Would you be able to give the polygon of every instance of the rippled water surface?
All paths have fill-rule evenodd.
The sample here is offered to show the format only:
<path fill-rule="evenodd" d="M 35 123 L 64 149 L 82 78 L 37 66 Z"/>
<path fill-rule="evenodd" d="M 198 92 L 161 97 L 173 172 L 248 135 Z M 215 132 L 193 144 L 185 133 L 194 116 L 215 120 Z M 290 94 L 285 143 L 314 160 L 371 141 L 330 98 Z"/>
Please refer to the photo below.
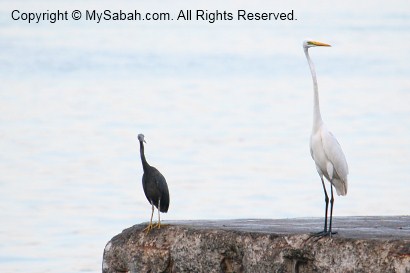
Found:
<path fill-rule="evenodd" d="M 143 193 L 141 183 L 142 170 L 136 134 L 145 133 L 147 160 L 162 172 L 167 179 L 171 195 L 170 209 L 164 220 L 199 219 L 319 217 L 323 215 L 323 195 L 321 185 L 309 152 L 309 138 L 312 121 L 312 82 L 301 44 L 308 37 L 333 44 L 332 48 L 315 48 L 310 50 L 318 74 L 322 115 L 329 128 L 339 139 L 350 166 L 349 189 L 347 197 L 336 197 L 335 215 L 408 215 L 410 206 L 410 66 L 410 7 L 406 1 L 385 2 L 345 1 L 335 4 L 312 0 L 306 4 L 296 1 L 278 6 L 261 1 L 227 1 L 223 4 L 213 1 L 192 4 L 188 1 L 138 5 L 133 1 L 86 1 L 3 1 L 0 10 L 0 249 L 0 272 L 100 272 L 102 252 L 106 242 L 125 228 L 149 219 L 150 207 Z M 87 21 L 33 24 L 9 19 L 13 9 L 30 11 L 121 8 L 127 10 L 137 9 L 154 11 L 187 9 L 273 11 L 294 11 L 297 22 L 253 22 L 219 21 L 213 24 L 205 22 L 104 22 L 99 24 Z"/>

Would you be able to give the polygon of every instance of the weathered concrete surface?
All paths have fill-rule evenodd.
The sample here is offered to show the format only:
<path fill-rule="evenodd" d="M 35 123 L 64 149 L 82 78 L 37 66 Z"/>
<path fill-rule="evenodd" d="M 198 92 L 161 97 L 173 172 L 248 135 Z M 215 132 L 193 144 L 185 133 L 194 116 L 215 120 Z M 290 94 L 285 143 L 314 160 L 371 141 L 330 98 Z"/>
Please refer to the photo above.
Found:
<path fill-rule="evenodd" d="M 339 233 L 331 238 L 313 238 L 308 233 L 321 230 L 323 219 L 315 218 L 272 220 L 232 220 L 210 221 L 170 221 L 160 230 L 154 230 L 147 235 L 142 231 L 146 224 L 136 225 L 125 230 L 113 238 L 105 247 L 103 261 L 103 273 L 130 272 L 134 273 L 179 272 L 246 272 L 253 273 L 264 272 L 321 272 L 366 273 L 391 272 L 410 273 L 410 216 L 400 216 L 396 217 L 344 217 L 334 218 L 334 227 Z"/>

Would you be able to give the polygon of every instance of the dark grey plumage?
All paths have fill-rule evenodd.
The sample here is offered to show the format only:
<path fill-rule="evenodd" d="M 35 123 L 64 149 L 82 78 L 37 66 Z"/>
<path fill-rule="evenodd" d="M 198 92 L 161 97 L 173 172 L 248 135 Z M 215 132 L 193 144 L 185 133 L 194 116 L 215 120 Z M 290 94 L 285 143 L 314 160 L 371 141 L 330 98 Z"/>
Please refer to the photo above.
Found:
<path fill-rule="evenodd" d="M 170 200 L 167 182 L 163 175 L 154 167 L 149 165 L 145 157 L 144 150 L 144 146 L 143 142 L 145 142 L 143 134 L 139 134 L 138 139 L 140 143 L 140 152 L 142 164 L 144 172 L 142 179 L 142 183 L 144 192 L 147 199 L 152 206 L 152 212 L 150 224 L 147 228 L 148 232 L 152 227 L 152 218 L 154 210 L 154 205 L 158 210 L 158 222 L 157 226 L 160 227 L 160 212 L 167 212 L 169 207 Z"/>

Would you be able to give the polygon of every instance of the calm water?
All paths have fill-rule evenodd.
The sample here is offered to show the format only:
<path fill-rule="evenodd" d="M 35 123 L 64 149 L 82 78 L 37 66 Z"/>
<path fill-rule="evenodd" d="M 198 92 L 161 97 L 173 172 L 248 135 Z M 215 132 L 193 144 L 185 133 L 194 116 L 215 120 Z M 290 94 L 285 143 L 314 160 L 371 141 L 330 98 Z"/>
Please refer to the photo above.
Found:
<path fill-rule="evenodd" d="M 0 272 L 100 272 L 102 252 L 107 241 L 125 228 L 149 219 L 150 209 L 142 190 L 137 133 L 145 133 L 147 159 L 167 177 L 171 195 L 170 211 L 162 219 L 277 218 L 323 216 L 323 197 L 320 181 L 310 156 L 308 144 L 312 120 L 312 82 L 301 44 L 308 37 L 330 43 L 334 47 L 311 49 L 311 55 L 317 68 L 323 118 L 340 142 L 348 160 L 350 171 L 348 196 L 335 199 L 335 215 L 408 215 L 410 204 L 410 66 L 410 5 L 405 0 L 387 4 L 383 0 L 370 6 L 368 1 L 346 1 L 336 4 L 324 4 L 320 1 L 309 1 L 309 5 L 291 2 L 285 6 L 267 6 L 265 1 L 228 1 L 224 4 L 213 1 L 192 4 L 188 1 L 135 6 L 135 1 L 119 1 L 116 7 L 107 2 L 60 1 L 58 5 L 50 1 L 3 1 L 0 10 L 0 219 Z M 16 8 L 28 11 L 62 9 L 142 9 L 156 11 L 195 8 L 262 11 L 294 9 L 297 22 L 178 22 L 107 22 L 99 24 L 84 21 L 74 22 L 30 24 L 10 20 L 10 11 Z"/>

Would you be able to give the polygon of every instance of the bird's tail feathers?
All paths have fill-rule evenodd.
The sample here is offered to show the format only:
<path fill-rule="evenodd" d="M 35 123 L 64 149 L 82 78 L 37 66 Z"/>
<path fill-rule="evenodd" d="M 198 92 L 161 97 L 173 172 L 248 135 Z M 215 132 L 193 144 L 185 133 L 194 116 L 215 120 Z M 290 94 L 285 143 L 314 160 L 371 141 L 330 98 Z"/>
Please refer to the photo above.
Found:
<path fill-rule="evenodd" d="M 170 201 L 169 199 L 169 195 L 165 195 L 161 200 L 160 204 L 160 208 L 158 208 L 160 212 L 166 213 L 168 210 Z"/>
<path fill-rule="evenodd" d="M 347 193 L 348 185 L 347 180 L 333 179 L 332 183 L 333 185 L 336 189 L 337 195 L 341 196 L 339 195 L 345 196 Z"/>

